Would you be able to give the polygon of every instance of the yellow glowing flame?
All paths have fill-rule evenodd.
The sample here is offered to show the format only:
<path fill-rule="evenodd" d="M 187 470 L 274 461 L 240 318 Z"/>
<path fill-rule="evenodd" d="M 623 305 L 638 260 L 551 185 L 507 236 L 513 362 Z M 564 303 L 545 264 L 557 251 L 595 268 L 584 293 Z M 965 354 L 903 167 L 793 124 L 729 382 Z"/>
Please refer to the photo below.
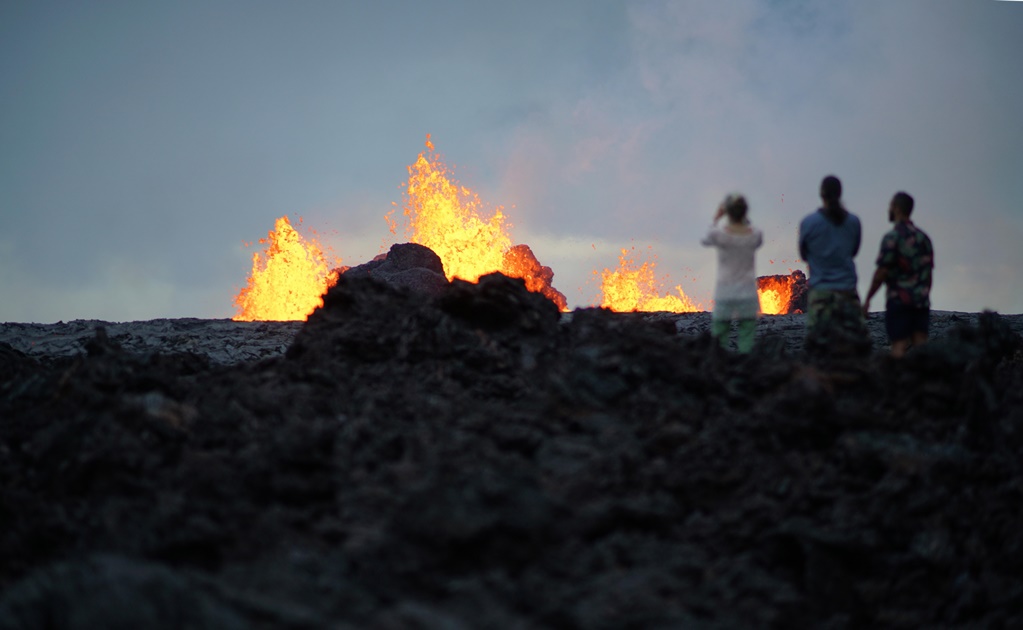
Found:
<path fill-rule="evenodd" d="M 643 312 L 662 311 L 679 313 L 703 311 L 702 307 L 691 300 L 678 285 L 675 288 L 679 295 L 662 294 L 654 273 L 655 265 L 654 261 L 647 261 L 638 266 L 630 256 L 630 249 L 623 249 L 619 259 L 619 268 L 613 271 L 605 268 L 601 274 L 601 287 L 602 297 L 600 306 L 618 312 L 645 311 Z"/>
<path fill-rule="evenodd" d="M 551 286 L 553 275 L 551 270 L 540 265 L 527 246 L 518 246 L 513 248 L 502 207 L 496 207 L 488 219 L 482 215 L 482 203 L 476 193 L 452 180 L 448 169 L 438 156 L 428 134 L 426 142 L 427 152 L 419 155 L 415 163 L 408 168 L 409 174 L 404 212 L 409 220 L 407 230 L 411 241 L 430 248 L 440 257 L 449 280 L 456 278 L 472 282 L 489 273 L 498 272 L 524 280 L 528 290 L 544 294 L 563 310 L 567 310 L 566 298 Z M 388 215 L 387 220 L 392 232 L 397 228 L 395 223 Z"/>
<path fill-rule="evenodd" d="M 525 245 L 513 248 L 502 206 L 496 207 L 488 219 L 481 214 L 482 204 L 476 193 L 452 180 L 448 168 L 441 162 L 427 134 L 426 150 L 409 168 L 404 215 L 409 218 L 406 230 L 411 241 L 428 247 L 441 257 L 448 279 L 459 278 L 473 283 L 483 275 L 497 271 L 526 280 L 528 290 L 543 293 L 563 310 L 567 309 L 565 298 L 551 286 L 552 270 L 539 264 Z M 245 286 L 233 300 L 238 309 L 235 320 L 303 320 L 322 304 L 322 296 L 336 280 L 340 259 L 328 260 L 316 239 L 304 239 L 291 225 L 287 217 L 280 217 L 266 239 L 259 239 L 266 251 L 253 253 L 252 271 Z M 601 306 L 619 312 L 645 311 L 698 312 L 706 309 L 687 296 L 680 286 L 674 287 L 677 294 L 663 293 L 654 272 L 656 264 L 650 260 L 638 266 L 627 249 L 622 249 L 617 270 L 604 269 L 601 274 Z M 792 293 L 792 281 L 760 279 L 758 290 L 763 314 L 785 313 Z M 397 224 L 388 214 L 386 218 L 393 234 Z"/>
<path fill-rule="evenodd" d="M 340 264 L 340 258 L 329 262 L 316 239 L 304 239 L 292 226 L 286 215 L 276 220 L 275 229 L 269 232 L 267 238 L 258 241 L 267 246 L 264 252 L 254 252 L 252 270 L 246 287 L 242 288 L 234 300 L 238 310 L 233 319 L 237 321 L 274 321 L 305 320 L 317 307 L 322 306 L 322 296 L 338 277 L 333 269 Z"/>
<path fill-rule="evenodd" d="M 764 277 L 758 279 L 758 294 L 760 302 L 761 312 L 769 315 L 784 314 L 788 312 L 788 307 L 792 294 L 792 286 L 793 280 L 789 278 L 782 278 Z"/>
<path fill-rule="evenodd" d="M 415 163 L 408 168 L 407 203 L 403 213 L 408 217 L 412 241 L 430 248 L 442 259 L 448 280 L 458 278 L 475 283 L 482 275 L 503 270 L 504 253 L 512 246 L 511 240 L 505 231 L 503 209 L 498 206 L 488 220 L 480 215 L 481 203 L 477 194 L 449 179 L 448 170 L 434 151 L 434 146 L 427 135 L 426 146 L 429 154 L 421 153 Z"/>

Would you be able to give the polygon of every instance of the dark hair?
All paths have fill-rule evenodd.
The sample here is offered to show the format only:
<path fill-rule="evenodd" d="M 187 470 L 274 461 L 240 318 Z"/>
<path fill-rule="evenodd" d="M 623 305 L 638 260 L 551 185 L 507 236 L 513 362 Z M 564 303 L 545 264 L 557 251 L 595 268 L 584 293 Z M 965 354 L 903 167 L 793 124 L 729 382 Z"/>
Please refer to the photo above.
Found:
<path fill-rule="evenodd" d="M 914 207 L 914 200 L 912 196 L 905 192 L 899 191 L 894 196 L 891 202 L 892 205 L 900 209 L 907 218 L 911 215 Z"/>
<path fill-rule="evenodd" d="M 730 219 L 734 222 L 740 222 L 745 218 L 748 210 L 748 205 L 744 197 L 736 194 L 737 195 L 730 195 L 726 198 L 725 209 Z"/>
<path fill-rule="evenodd" d="M 822 181 L 820 188 L 820 193 L 823 203 L 823 212 L 828 219 L 835 225 L 841 225 L 849 213 L 841 203 L 842 187 L 840 180 L 835 175 L 828 175 Z"/>

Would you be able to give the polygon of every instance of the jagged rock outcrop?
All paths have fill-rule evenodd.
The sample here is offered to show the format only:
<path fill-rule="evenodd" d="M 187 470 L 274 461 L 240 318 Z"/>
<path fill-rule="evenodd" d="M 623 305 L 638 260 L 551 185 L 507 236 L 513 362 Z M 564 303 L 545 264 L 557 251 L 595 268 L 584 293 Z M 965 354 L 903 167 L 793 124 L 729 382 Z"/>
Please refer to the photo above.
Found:
<path fill-rule="evenodd" d="M 394 244 L 386 255 L 358 266 L 349 268 L 341 274 L 350 278 L 372 277 L 396 288 L 403 289 L 426 295 L 437 295 L 448 283 L 445 275 L 442 261 L 437 254 L 427 247 L 413 243 Z"/>
<path fill-rule="evenodd" d="M 515 276 L 523 279 L 528 289 L 542 294 L 550 300 L 562 311 L 567 310 L 567 299 L 565 295 L 553 287 L 554 272 L 550 267 L 542 265 L 528 245 L 520 244 L 509 249 L 504 256 L 504 269 L 515 269 Z"/>

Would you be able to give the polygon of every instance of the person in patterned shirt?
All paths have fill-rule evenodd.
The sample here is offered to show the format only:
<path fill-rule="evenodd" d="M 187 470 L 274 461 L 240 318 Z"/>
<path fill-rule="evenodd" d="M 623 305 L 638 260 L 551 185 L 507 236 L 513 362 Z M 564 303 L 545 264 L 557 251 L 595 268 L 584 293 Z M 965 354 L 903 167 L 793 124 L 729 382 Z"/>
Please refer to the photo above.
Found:
<path fill-rule="evenodd" d="M 894 223 L 894 228 L 883 236 L 876 263 L 877 267 L 863 306 L 864 316 L 868 313 L 870 300 L 883 283 L 887 285 L 885 321 L 893 358 L 901 358 L 910 347 L 924 344 L 928 340 L 930 305 L 930 295 L 934 255 L 931 239 L 910 220 L 914 205 L 913 197 L 904 192 L 899 192 L 894 195 L 889 208 L 889 221 Z"/>

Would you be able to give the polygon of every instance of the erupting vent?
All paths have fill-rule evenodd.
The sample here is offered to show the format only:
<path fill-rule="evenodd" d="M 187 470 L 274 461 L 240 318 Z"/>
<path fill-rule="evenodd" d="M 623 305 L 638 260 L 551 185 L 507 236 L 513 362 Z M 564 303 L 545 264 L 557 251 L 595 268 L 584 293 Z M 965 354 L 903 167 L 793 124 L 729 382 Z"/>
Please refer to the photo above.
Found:
<path fill-rule="evenodd" d="M 449 178 L 447 168 L 439 158 L 428 134 L 426 142 L 427 152 L 419 155 L 415 163 L 410 167 L 404 215 L 409 218 L 407 230 L 412 242 L 431 248 L 442 259 L 448 280 L 458 278 L 472 282 L 489 273 L 500 272 L 508 276 L 524 279 L 529 290 L 543 294 L 554 301 L 561 310 L 567 310 L 567 298 L 552 286 L 553 271 L 539 263 L 527 245 L 512 246 L 511 236 L 506 232 L 503 208 L 497 206 L 489 220 L 480 215 L 482 204 L 476 193 Z M 392 234 L 396 228 L 392 222 Z"/>
<path fill-rule="evenodd" d="M 411 242 L 427 247 L 439 256 L 448 280 L 456 278 L 475 283 L 482 275 L 497 272 L 524 280 L 529 290 L 543 294 L 565 312 L 568 299 L 552 285 L 554 272 L 539 262 L 528 245 L 512 245 L 503 208 L 498 206 L 486 217 L 478 194 L 454 181 L 427 135 L 424 151 L 409 168 L 403 213 L 407 219 L 404 231 Z M 316 238 L 303 238 L 292 226 L 287 217 L 280 217 L 266 238 L 260 240 L 266 251 L 253 253 L 252 273 L 234 301 L 238 309 L 235 320 L 303 320 L 322 304 L 322 296 L 345 270 L 339 257 L 327 257 Z M 694 302 L 677 284 L 674 292 L 662 292 L 662 279 L 656 277 L 654 260 L 637 264 L 633 250 L 622 249 L 618 269 L 600 271 L 600 306 L 618 312 L 646 311 L 695 312 L 706 310 L 702 304 Z M 758 290 L 763 314 L 802 313 L 806 307 L 806 280 L 801 270 L 788 275 L 758 277 Z M 393 210 L 384 217 L 394 235 L 398 223 L 391 218 Z"/>
<path fill-rule="evenodd" d="M 805 275 L 801 270 L 795 270 L 789 275 L 780 275 L 762 276 L 757 278 L 758 290 L 762 313 L 770 315 L 802 313 L 806 311 L 808 286 Z"/>
<path fill-rule="evenodd" d="M 266 245 L 266 251 L 253 253 L 252 270 L 245 287 L 241 289 L 234 302 L 238 309 L 233 319 L 239 321 L 279 321 L 304 320 L 318 307 L 322 305 L 322 296 L 336 280 L 338 274 L 332 270 L 342 262 L 334 256 L 330 261 L 315 238 L 305 239 L 295 230 L 286 216 L 277 219 L 275 226 L 260 243 Z"/>
<path fill-rule="evenodd" d="M 619 268 L 613 271 L 605 268 L 601 273 L 602 307 L 618 312 L 647 311 L 662 311 L 679 313 L 704 311 L 700 304 L 695 304 L 683 291 L 681 286 L 676 286 L 679 295 L 666 294 L 661 296 L 660 285 L 654 274 L 655 262 L 651 260 L 637 266 L 628 249 L 623 249 L 619 258 Z"/>

